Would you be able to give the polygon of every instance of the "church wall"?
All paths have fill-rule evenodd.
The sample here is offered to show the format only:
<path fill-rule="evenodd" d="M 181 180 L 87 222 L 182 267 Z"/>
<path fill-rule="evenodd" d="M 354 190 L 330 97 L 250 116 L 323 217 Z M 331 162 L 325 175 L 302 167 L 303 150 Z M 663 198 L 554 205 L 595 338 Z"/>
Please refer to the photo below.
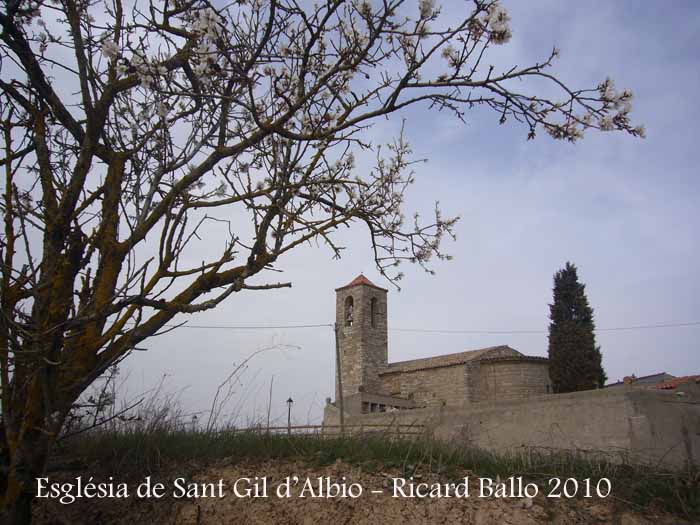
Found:
<path fill-rule="evenodd" d="M 504 400 L 518 399 L 525 397 L 550 393 L 551 384 L 548 372 L 548 363 L 535 361 L 498 361 L 494 362 L 481 362 L 479 368 L 479 387 L 477 397 L 477 401 Z"/>
<path fill-rule="evenodd" d="M 451 366 L 407 372 L 400 372 L 382 375 L 381 378 L 384 390 L 390 394 L 405 398 L 412 396 L 419 406 L 462 406 L 468 402 L 468 392 L 465 364 Z"/>
<path fill-rule="evenodd" d="M 465 367 L 466 377 L 466 398 L 469 403 L 478 402 L 481 396 L 480 389 L 481 388 L 480 381 L 480 365 L 478 361 L 466 363 Z"/>

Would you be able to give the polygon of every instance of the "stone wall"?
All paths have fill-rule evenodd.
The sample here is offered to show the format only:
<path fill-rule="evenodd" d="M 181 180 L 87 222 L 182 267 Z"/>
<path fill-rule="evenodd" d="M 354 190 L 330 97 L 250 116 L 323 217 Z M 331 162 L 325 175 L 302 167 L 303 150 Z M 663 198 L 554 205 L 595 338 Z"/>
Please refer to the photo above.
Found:
<path fill-rule="evenodd" d="M 476 400 L 481 401 L 509 400 L 551 393 L 551 384 L 548 371 L 548 362 L 540 360 L 516 359 L 504 359 L 502 360 L 486 360 L 480 363 L 478 368 L 479 386 L 476 392 Z"/>
<path fill-rule="evenodd" d="M 408 372 L 400 372 L 381 375 L 383 389 L 389 394 L 404 398 L 412 398 L 418 406 L 432 406 L 437 407 L 445 405 L 454 406 L 462 406 L 468 402 L 467 393 L 466 365 L 457 365 L 448 367 L 433 368 Z"/>
<path fill-rule="evenodd" d="M 470 362 L 465 365 L 466 391 L 466 398 L 468 403 L 478 402 L 480 398 L 480 374 L 479 376 L 480 365 L 478 361 Z"/>
<path fill-rule="evenodd" d="M 508 400 L 550 393 L 550 383 L 547 360 L 516 355 L 511 356 L 505 355 L 478 361 L 471 361 L 464 364 L 385 373 L 381 374 L 383 392 L 400 397 L 414 399 L 419 406 L 437 407 L 442 406 L 453 406 L 457 407 L 480 401 Z"/>
<path fill-rule="evenodd" d="M 469 403 L 492 398 L 482 396 L 481 363 L 498 359 L 513 359 L 508 367 L 498 368 L 498 381 L 493 384 L 493 396 L 497 395 L 500 388 L 511 397 L 528 392 L 528 395 L 546 393 L 546 385 L 549 381 L 547 362 L 540 360 L 533 364 L 526 357 L 507 346 L 484 350 L 469 361 L 452 364 L 443 364 L 455 354 L 392 364 L 387 371 L 381 373 L 381 383 L 384 392 L 404 398 L 413 398 L 418 405 L 434 407 L 445 406 L 463 406 Z M 539 386 L 534 382 L 540 380 Z"/>
<path fill-rule="evenodd" d="M 603 455 L 613 460 L 623 460 L 639 463 L 657 463 L 670 467 L 682 467 L 688 464 L 700 465 L 700 393 L 697 388 L 680 396 L 672 392 L 632 389 L 607 389 L 565 394 L 539 396 L 520 400 L 483 402 L 460 408 L 443 407 L 399 411 L 346 417 L 347 424 L 424 424 L 437 438 L 502 453 L 522 451 L 529 447 L 551 450 L 577 450 L 590 455 Z M 338 413 L 334 406 L 328 404 L 324 419 L 325 424 L 338 424 Z"/>
<path fill-rule="evenodd" d="M 418 406 L 413 400 L 401 399 L 392 396 L 363 392 L 344 397 L 344 409 L 347 414 L 356 414 L 374 412 L 384 412 L 388 410 L 401 409 L 413 409 Z"/>

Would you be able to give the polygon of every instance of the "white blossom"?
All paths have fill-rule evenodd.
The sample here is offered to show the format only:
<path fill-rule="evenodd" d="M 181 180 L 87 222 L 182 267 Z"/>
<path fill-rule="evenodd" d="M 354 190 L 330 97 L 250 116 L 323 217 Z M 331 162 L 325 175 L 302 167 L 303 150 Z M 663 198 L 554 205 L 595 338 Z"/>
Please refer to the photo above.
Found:
<path fill-rule="evenodd" d="M 610 86 L 607 86 L 603 94 L 603 99 L 607 101 L 611 102 L 615 100 L 617 96 L 616 92 L 613 86 L 609 85 Z"/>
<path fill-rule="evenodd" d="M 579 139 L 583 138 L 583 130 L 577 126 L 573 121 L 566 126 L 566 132 L 568 136 L 567 138 L 572 142 L 574 142 Z"/>
<path fill-rule="evenodd" d="M 128 66 L 127 64 L 122 62 L 117 65 L 117 72 L 119 76 L 127 75 L 128 71 Z"/>
<path fill-rule="evenodd" d="M 445 59 L 451 59 L 457 55 L 457 52 L 455 48 L 451 45 L 447 45 L 447 46 L 443 48 L 441 52 L 441 56 Z"/>
<path fill-rule="evenodd" d="M 420 0 L 419 6 L 420 18 L 429 18 L 433 13 L 435 9 L 435 0 Z"/>
<path fill-rule="evenodd" d="M 624 89 L 618 92 L 615 88 L 614 81 L 608 77 L 598 88 L 602 100 L 607 103 L 613 105 L 618 112 L 618 115 L 625 116 L 630 112 L 632 108 L 631 101 L 633 97 L 632 91 L 628 89 Z"/>
<path fill-rule="evenodd" d="M 578 126 L 574 120 L 562 125 L 550 124 L 545 124 L 545 131 L 553 138 L 559 140 L 568 140 L 572 142 L 576 142 L 579 139 L 583 138 L 583 129 Z"/>
<path fill-rule="evenodd" d="M 616 102 L 616 108 L 618 109 L 618 113 L 623 115 L 627 114 L 631 111 L 632 107 L 630 102 L 627 100 L 619 100 L 617 101 Z"/>
<path fill-rule="evenodd" d="M 206 8 L 198 11 L 195 17 L 195 21 L 193 25 L 194 30 L 203 34 L 210 38 L 214 39 L 218 37 L 220 29 L 219 26 L 219 17 L 215 10 L 211 8 Z"/>
<path fill-rule="evenodd" d="M 508 24 L 510 18 L 507 12 L 503 6 L 496 2 L 489 7 L 489 8 L 484 19 L 484 24 L 488 26 L 490 31 L 490 40 L 495 44 L 503 44 L 508 42 L 512 36 L 512 33 Z"/>
<path fill-rule="evenodd" d="M 158 116 L 162 118 L 168 117 L 167 116 L 169 112 L 169 108 L 168 105 L 161 101 L 157 104 L 157 108 L 156 111 Z"/>
<path fill-rule="evenodd" d="M 61 413 L 58 411 L 53 411 L 47 419 L 47 421 L 50 426 L 57 425 L 61 420 Z"/>
<path fill-rule="evenodd" d="M 599 119 L 598 124 L 601 130 L 605 131 L 609 131 L 613 129 L 614 125 L 612 117 L 608 116 L 606 116 Z"/>
<path fill-rule="evenodd" d="M 615 102 L 615 106 L 619 114 L 624 115 L 630 112 L 632 108 L 631 101 L 633 97 L 633 93 L 629 89 L 625 89 L 618 93 Z"/>
<path fill-rule="evenodd" d="M 102 48 L 102 54 L 109 60 L 115 60 L 119 55 L 120 50 L 118 44 L 114 41 L 110 39 L 106 39 L 103 43 Z"/>
<path fill-rule="evenodd" d="M 608 102 L 612 102 L 616 100 L 617 96 L 614 85 L 614 81 L 609 77 L 608 77 L 599 88 L 601 93 L 602 99 Z"/>

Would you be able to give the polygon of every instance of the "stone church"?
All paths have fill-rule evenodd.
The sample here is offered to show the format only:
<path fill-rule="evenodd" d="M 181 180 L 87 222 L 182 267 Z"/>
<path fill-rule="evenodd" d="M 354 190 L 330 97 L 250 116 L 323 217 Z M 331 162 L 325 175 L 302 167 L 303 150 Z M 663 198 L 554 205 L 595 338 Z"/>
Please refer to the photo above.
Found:
<path fill-rule="evenodd" d="M 342 391 L 336 374 L 336 401 L 328 406 L 338 409 L 337 401 L 342 394 L 345 414 L 351 415 L 432 407 L 465 407 L 478 402 L 521 399 L 525 397 L 551 393 L 547 358 L 525 355 L 506 345 L 495 346 L 439 356 L 388 363 L 387 309 L 387 290 L 375 285 L 361 274 L 348 284 L 336 289 L 336 321 L 338 329 L 338 345 Z"/>
<path fill-rule="evenodd" d="M 388 362 L 387 311 L 387 291 L 361 275 L 336 291 L 337 353 L 341 384 L 336 383 L 335 402 L 328 398 L 324 411 L 323 428 L 333 435 L 342 422 L 354 431 L 381 427 L 401 434 L 401 429 L 411 429 L 407 435 L 421 430 L 437 439 L 500 454 L 524 454 L 534 449 L 548 451 L 569 450 L 587 454 L 598 460 L 627 462 L 687 470 L 689 465 L 700 466 L 700 384 L 688 383 L 678 391 L 635 387 L 626 383 L 618 387 L 551 395 L 548 359 L 524 355 L 506 345 L 393 363 Z M 343 419 L 340 413 L 340 398 L 343 402 Z"/>

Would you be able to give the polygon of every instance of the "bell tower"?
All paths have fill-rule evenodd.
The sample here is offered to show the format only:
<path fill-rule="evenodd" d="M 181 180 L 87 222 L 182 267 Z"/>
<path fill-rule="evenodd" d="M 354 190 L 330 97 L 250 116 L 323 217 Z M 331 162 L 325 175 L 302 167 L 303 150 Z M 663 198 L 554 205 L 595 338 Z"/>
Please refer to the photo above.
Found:
<path fill-rule="evenodd" d="M 340 356 L 340 365 L 342 377 L 343 397 L 363 391 L 371 393 L 381 393 L 381 383 L 378 375 L 388 364 L 387 313 L 387 290 L 375 285 L 361 274 L 348 284 L 336 289 L 336 321 L 338 332 L 338 344 Z M 340 397 L 336 373 L 336 400 Z"/>

